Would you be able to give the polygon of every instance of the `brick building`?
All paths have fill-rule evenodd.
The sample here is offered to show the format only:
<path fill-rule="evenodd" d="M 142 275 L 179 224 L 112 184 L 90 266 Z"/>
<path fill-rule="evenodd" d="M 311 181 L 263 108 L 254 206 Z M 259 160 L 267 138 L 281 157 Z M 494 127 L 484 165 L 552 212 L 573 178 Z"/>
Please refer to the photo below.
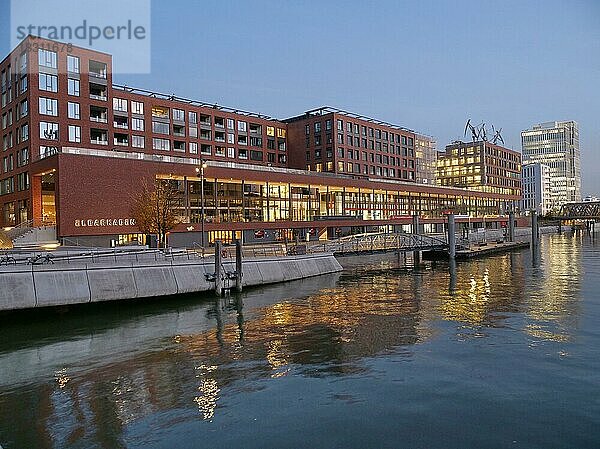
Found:
<path fill-rule="evenodd" d="M 521 157 L 520 153 L 486 141 L 464 142 L 459 141 L 446 146 L 445 153 L 439 153 L 437 160 L 437 183 L 441 186 L 448 186 L 461 187 L 479 191 L 520 197 L 522 188 L 521 183 Z"/>
<path fill-rule="evenodd" d="M 178 211 L 181 221 L 170 237 L 173 243 L 189 245 L 199 241 L 200 208 L 204 209 L 206 240 L 242 238 L 246 241 L 274 240 L 307 234 L 322 238 L 374 229 L 393 230 L 409 224 L 411 215 L 420 215 L 426 225 L 435 230 L 443 221 L 443 211 L 499 216 L 519 197 L 513 192 L 477 192 L 464 189 L 415 185 L 415 133 L 410 130 L 336 109 L 322 108 L 284 121 L 263 115 L 113 84 L 111 55 L 29 36 L 0 64 L 2 133 L 3 142 L 0 181 L 0 227 L 35 226 L 43 223 L 55 225 L 57 238 L 74 239 L 83 244 L 107 245 L 143 240 L 130 213 L 132 199 L 141 184 L 163 179 L 180 192 Z M 204 205 L 197 170 L 205 160 Z"/>
<path fill-rule="evenodd" d="M 309 111 L 302 115 L 284 120 L 288 125 L 290 140 L 294 142 L 294 151 L 290 155 L 290 167 L 320 172 L 343 173 L 369 177 L 415 181 L 415 133 L 402 127 L 330 107 L 324 107 Z"/>

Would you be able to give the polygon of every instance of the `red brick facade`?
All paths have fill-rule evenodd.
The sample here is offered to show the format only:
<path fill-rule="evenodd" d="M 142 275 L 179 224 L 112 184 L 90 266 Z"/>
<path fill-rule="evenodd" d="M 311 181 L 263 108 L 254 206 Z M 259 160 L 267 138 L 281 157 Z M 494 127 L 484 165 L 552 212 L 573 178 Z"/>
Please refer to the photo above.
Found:
<path fill-rule="evenodd" d="M 0 226 L 12 226 L 28 220 L 56 222 L 59 237 L 132 234 L 139 231 L 130 216 L 131 202 L 140 185 L 160 177 L 180 184 L 189 204 L 188 190 L 197 188 L 197 168 L 203 160 L 210 161 L 206 173 L 214 214 L 205 227 L 207 231 L 255 229 L 257 216 L 263 217 L 263 228 L 305 228 L 317 225 L 312 220 L 328 220 L 326 227 L 358 227 L 403 223 L 409 214 L 418 214 L 434 222 L 442 222 L 441 211 L 454 207 L 481 213 L 501 213 L 518 197 L 415 185 L 415 133 L 400 127 L 328 107 L 283 121 L 261 115 L 121 86 L 113 85 L 111 55 L 29 37 L 0 64 L 2 79 L 3 148 L 0 175 Z M 185 204 L 186 219 L 176 230 L 183 232 L 198 232 L 192 212 L 197 213 L 198 205 Z M 254 206 L 254 194 L 265 200 L 262 206 Z M 247 219 L 249 206 L 255 208 L 251 219 Z M 308 171 L 281 170 L 294 168 Z"/>

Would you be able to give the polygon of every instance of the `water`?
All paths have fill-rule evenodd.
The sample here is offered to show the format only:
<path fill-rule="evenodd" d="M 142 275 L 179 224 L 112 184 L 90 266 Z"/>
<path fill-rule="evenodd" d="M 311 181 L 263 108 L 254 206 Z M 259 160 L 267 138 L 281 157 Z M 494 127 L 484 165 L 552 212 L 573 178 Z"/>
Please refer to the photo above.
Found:
<path fill-rule="evenodd" d="M 539 253 L 533 257 L 529 250 L 458 264 L 455 270 L 445 264 L 414 268 L 393 256 L 345 259 L 345 273 L 246 291 L 242 296 L 218 300 L 205 296 L 87 307 L 0 316 L 0 444 L 5 448 L 299 448 L 466 448 L 600 448 L 600 245 L 588 236 L 544 236 Z"/>

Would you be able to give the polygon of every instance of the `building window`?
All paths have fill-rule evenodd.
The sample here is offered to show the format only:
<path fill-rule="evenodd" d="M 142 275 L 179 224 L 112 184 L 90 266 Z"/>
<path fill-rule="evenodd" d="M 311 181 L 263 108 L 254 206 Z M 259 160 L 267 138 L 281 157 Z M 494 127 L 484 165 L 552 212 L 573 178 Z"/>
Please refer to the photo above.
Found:
<path fill-rule="evenodd" d="M 159 150 L 170 151 L 170 140 L 168 139 L 157 138 L 153 138 L 153 149 L 155 150 Z"/>
<path fill-rule="evenodd" d="M 78 126 L 73 125 L 69 125 L 68 129 L 69 135 L 69 141 L 78 143 L 81 142 L 81 128 Z"/>
<path fill-rule="evenodd" d="M 189 153 L 193 154 L 197 154 L 198 150 L 198 146 L 197 142 L 190 142 L 189 145 Z"/>
<path fill-rule="evenodd" d="M 235 129 L 234 126 L 235 124 L 233 119 L 227 119 L 227 128 L 231 130 Z"/>
<path fill-rule="evenodd" d="M 79 96 L 80 94 L 80 84 L 79 80 L 69 78 L 68 81 L 68 94 L 74 96 Z"/>
<path fill-rule="evenodd" d="M 175 121 L 185 121 L 185 113 L 183 110 L 177 109 L 173 109 L 172 113 L 174 122 Z"/>
<path fill-rule="evenodd" d="M 18 118 L 22 118 L 28 115 L 28 102 L 27 100 L 23 100 L 19 105 L 19 113 Z M 9 114 L 11 121 L 12 124 L 12 114 Z"/>
<path fill-rule="evenodd" d="M 281 128 L 277 128 L 277 137 L 280 138 L 286 138 L 286 130 Z"/>
<path fill-rule="evenodd" d="M 267 126 L 266 128 L 266 132 L 267 136 L 274 137 L 275 135 L 275 128 L 272 126 Z"/>
<path fill-rule="evenodd" d="M 38 62 L 39 66 L 57 69 L 57 53 L 55 52 L 42 49 L 38 49 Z"/>
<path fill-rule="evenodd" d="M 321 123 L 319 122 L 315 122 L 314 125 L 314 132 L 316 133 L 320 133 L 321 131 Z"/>
<path fill-rule="evenodd" d="M 332 130 L 331 129 L 332 124 L 330 119 L 327 119 L 325 123 L 325 127 L 326 131 Z"/>
<path fill-rule="evenodd" d="M 21 173 L 17 174 L 17 190 L 21 191 L 29 189 L 29 184 L 30 184 L 28 171 L 23 173 Z"/>
<path fill-rule="evenodd" d="M 156 106 L 152 106 L 152 116 L 154 117 L 168 119 L 169 115 L 170 109 L 166 107 Z"/>
<path fill-rule="evenodd" d="M 29 149 L 27 148 L 22 148 L 17 154 L 17 164 L 19 167 L 22 166 L 27 165 L 29 161 Z"/>
<path fill-rule="evenodd" d="M 58 82 L 58 78 L 56 75 L 52 75 L 43 73 L 39 73 L 39 89 L 43 91 L 57 92 L 58 88 L 57 86 Z"/>
<path fill-rule="evenodd" d="M 39 100 L 39 114 L 41 115 L 58 116 L 58 101 L 55 99 L 40 97 Z"/>
<path fill-rule="evenodd" d="M 235 158 L 235 148 L 231 147 L 228 147 L 227 150 L 227 157 L 230 158 Z"/>
<path fill-rule="evenodd" d="M 52 123 L 40 121 L 40 139 L 53 140 L 58 140 L 59 136 L 59 129 L 57 123 Z"/>
<path fill-rule="evenodd" d="M 75 56 L 67 55 L 67 68 L 68 72 L 77 74 L 80 73 L 80 62 L 79 58 Z"/>
<path fill-rule="evenodd" d="M 20 142 L 24 142 L 28 140 L 29 138 L 29 126 L 28 124 L 24 124 L 20 129 Z"/>
<path fill-rule="evenodd" d="M 197 113 L 192 111 L 189 111 L 188 114 L 188 118 L 189 124 L 197 124 Z"/>
<path fill-rule="evenodd" d="M 126 99 L 114 98 L 113 99 L 113 110 L 116 111 L 123 112 L 127 112 L 128 110 L 128 102 Z"/>
<path fill-rule="evenodd" d="M 68 118 L 73 119 L 80 119 L 80 107 L 79 103 L 69 102 L 68 103 Z"/>
<path fill-rule="evenodd" d="M 132 101 L 131 103 L 132 113 L 134 114 L 138 114 L 143 115 L 144 113 L 144 105 L 142 102 Z"/>
<path fill-rule="evenodd" d="M 167 134 L 167 136 L 170 132 L 170 127 L 168 123 L 165 123 L 154 121 L 152 123 L 152 131 L 155 133 L 163 134 Z"/>
<path fill-rule="evenodd" d="M 212 153 L 212 146 L 207 144 L 201 144 L 201 153 L 207 155 L 211 155 Z"/>
<path fill-rule="evenodd" d="M 132 118 L 131 121 L 131 129 L 135 131 L 144 131 L 144 127 L 145 123 L 144 124 L 144 119 L 140 118 Z"/>
<path fill-rule="evenodd" d="M 135 148 L 144 148 L 145 146 L 145 138 L 146 137 L 133 135 L 132 138 L 131 146 Z"/>
<path fill-rule="evenodd" d="M 27 76 L 23 76 L 20 80 L 19 87 L 19 94 L 21 94 L 27 91 L 28 87 L 28 80 Z"/>
<path fill-rule="evenodd" d="M 245 132 L 247 131 L 247 123 L 244 121 L 238 121 L 238 131 Z"/>
<path fill-rule="evenodd" d="M 263 159 L 263 152 L 261 151 L 257 151 L 251 150 L 250 153 L 250 160 L 257 161 L 262 161 Z"/>

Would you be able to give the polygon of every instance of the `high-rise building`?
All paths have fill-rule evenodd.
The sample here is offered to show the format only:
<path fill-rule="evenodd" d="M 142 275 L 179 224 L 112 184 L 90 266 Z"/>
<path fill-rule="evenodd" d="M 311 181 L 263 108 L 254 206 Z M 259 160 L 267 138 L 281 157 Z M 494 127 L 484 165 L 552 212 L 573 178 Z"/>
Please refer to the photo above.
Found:
<path fill-rule="evenodd" d="M 574 121 L 555 121 L 535 125 L 531 128 L 521 132 L 523 164 L 538 162 L 548 166 L 550 170 L 551 198 L 551 208 L 556 211 L 561 205 L 567 202 L 581 202 L 581 182 L 579 136 L 578 124 Z"/>
<path fill-rule="evenodd" d="M 535 210 L 541 215 L 547 215 L 551 210 L 551 191 L 550 168 L 546 165 L 539 163 L 523 164 L 522 172 L 523 198 L 521 208 L 524 212 Z"/>
<path fill-rule="evenodd" d="M 438 153 L 435 139 L 425 135 L 415 134 L 415 141 L 416 163 L 416 183 L 435 185 L 436 181 L 437 159 Z"/>
<path fill-rule="evenodd" d="M 475 190 L 519 196 L 521 195 L 521 155 L 517 152 L 484 140 L 469 142 L 458 141 L 446 146 L 445 153 L 438 154 L 437 171 L 437 184 L 443 186 L 461 187 Z"/>

